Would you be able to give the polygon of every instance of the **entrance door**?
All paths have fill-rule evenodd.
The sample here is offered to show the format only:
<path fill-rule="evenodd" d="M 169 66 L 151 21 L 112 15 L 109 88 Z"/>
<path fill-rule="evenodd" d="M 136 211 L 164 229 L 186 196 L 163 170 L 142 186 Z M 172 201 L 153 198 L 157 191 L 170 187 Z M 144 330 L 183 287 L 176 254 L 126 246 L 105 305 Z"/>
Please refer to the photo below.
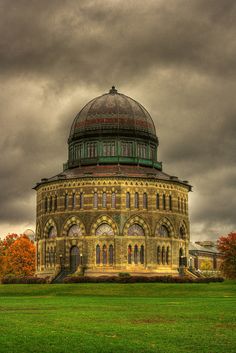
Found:
<path fill-rule="evenodd" d="M 80 257 L 79 250 L 77 246 L 73 246 L 70 251 L 70 269 L 72 273 L 76 271 L 78 266 L 80 265 Z"/>

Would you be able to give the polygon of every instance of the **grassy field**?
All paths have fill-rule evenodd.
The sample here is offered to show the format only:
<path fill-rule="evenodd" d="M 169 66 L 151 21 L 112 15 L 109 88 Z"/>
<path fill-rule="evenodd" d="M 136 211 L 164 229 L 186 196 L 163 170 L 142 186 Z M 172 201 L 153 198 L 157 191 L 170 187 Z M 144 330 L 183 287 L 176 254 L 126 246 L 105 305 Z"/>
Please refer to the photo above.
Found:
<path fill-rule="evenodd" d="M 133 352 L 190 353 L 236 353 L 236 282 L 228 281 L 223 283 L 199 284 L 79 284 L 67 285 L 0 285 L 0 308 L 1 312 L 0 327 L 0 352 L 9 353 L 19 352 L 24 353 L 60 353 L 104 352 L 125 353 Z"/>

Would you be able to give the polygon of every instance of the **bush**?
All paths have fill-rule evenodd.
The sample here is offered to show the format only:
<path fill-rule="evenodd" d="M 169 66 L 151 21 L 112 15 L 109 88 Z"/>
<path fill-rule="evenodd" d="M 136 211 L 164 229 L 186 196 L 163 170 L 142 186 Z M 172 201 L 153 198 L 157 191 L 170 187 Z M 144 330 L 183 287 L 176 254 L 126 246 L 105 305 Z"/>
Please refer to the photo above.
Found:
<path fill-rule="evenodd" d="M 31 276 L 26 276 L 18 277 L 10 275 L 3 277 L 1 281 L 2 284 L 42 284 L 47 283 L 49 282 L 48 278 L 42 278 Z"/>
<path fill-rule="evenodd" d="M 225 280 L 221 277 L 209 277 L 207 278 L 203 277 L 194 279 L 190 277 L 183 277 L 161 276 L 153 276 L 149 277 L 145 276 L 133 276 L 129 275 L 127 276 L 123 275 L 115 276 L 107 276 L 103 275 L 103 276 L 94 277 L 84 276 L 85 277 L 79 276 L 69 276 L 64 279 L 64 283 L 203 283 L 218 282 L 222 282 Z"/>

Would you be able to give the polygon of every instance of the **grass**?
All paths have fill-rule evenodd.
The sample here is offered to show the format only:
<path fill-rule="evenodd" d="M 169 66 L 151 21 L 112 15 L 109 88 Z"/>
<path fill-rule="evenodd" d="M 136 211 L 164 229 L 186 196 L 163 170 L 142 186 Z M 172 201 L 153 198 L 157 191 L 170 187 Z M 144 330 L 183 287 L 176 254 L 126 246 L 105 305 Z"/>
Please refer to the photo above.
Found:
<path fill-rule="evenodd" d="M 140 352 L 183 353 L 236 353 L 236 282 L 227 281 L 223 283 L 199 284 L 163 284 L 159 283 L 141 284 L 108 284 L 26 285 L 0 285 L 0 352 L 9 353 L 78 353 L 109 352 L 120 353 Z"/>

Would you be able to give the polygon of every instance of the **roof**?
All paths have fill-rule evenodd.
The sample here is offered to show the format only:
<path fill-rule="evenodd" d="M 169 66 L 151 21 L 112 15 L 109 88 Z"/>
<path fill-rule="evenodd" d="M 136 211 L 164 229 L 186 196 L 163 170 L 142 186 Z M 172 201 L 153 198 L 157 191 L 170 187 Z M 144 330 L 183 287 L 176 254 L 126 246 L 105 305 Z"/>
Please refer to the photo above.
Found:
<path fill-rule="evenodd" d="M 214 246 L 212 247 L 204 247 L 198 244 L 190 242 L 189 245 L 189 251 L 196 252 L 202 252 L 215 253 L 219 253 L 218 249 Z"/>

